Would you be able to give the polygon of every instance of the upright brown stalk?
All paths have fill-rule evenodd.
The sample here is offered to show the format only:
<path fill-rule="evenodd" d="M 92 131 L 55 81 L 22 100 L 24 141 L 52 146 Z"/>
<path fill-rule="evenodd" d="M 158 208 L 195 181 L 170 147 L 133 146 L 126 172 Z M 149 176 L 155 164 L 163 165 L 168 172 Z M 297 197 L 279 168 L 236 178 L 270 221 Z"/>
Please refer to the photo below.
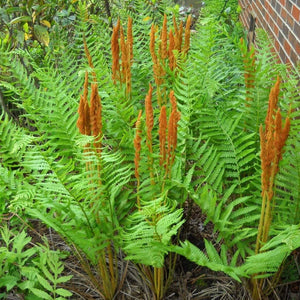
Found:
<path fill-rule="evenodd" d="M 187 53 L 190 47 L 190 33 L 191 23 L 192 19 L 190 14 L 187 19 L 185 30 L 185 40 L 184 44 L 183 51 L 185 54 Z"/>
<path fill-rule="evenodd" d="M 165 105 L 161 107 L 161 108 L 159 120 L 159 135 L 160 153 L 160 164 L 162 167 L 165 163 L 166 159 L 166 144 L 167 126 L 167 120 L 166 107 Z"/>
<path fill-rule="evenodd" d="M 81 134 L 90 135 L 91 135 L 90 116 L 89 109 L 89 105 L 87 100 L 88 94 L 88 72 L 85 72 L 85 78 L 83 95 L 81 95 L 80 100 L 78 111 L 79 115 L 79 117 L 77 121 L 77 126 Z"/>
<path fill-rule="evenodd" d="M 126 86 L 126 95 L 130 94 L 131 90 L 131 67 L 133 60 L 133 45 L 132 24 L 132 20 L 129 16 L 128 20 L 127 31 L 127 39 L 126 41 L 123 28 L 121 25 L 119 19 L 117 25 L 113 28 L 113 32 L 111 41 L 112 59 L 112 78 L 115 85 L 118 80 L 120 83 L 121 88 L 124 82 Z M 120 58 L 121 60 L 121 68 L 120 65 Z M 119 43 L 119 37 L 120 39 L 120 46 Z"/>
<path fill-rule="evenodd" d="M 175 49 L 179 51 L 181 51 L 183 36 L 183 23 L 181 20 L 179 27 L 179 28 L 175 36 Z"/>
<path fill-rule="evenodd" d="M 125 83 L 126 81 L 126 77 L 128 57 L 126 44 L 123 29 L 122 25 L 120 28 L 120 38 L 121 54 L 121 58 L 122 72 L 121 70 L 122 78 L 122 82 Z"/>
<path fill-rule="evenodd" d="M 280 80 L 278 76 L 275 86 L 271 90 L 269 97 L 269 103 L 267 115 L 265 121 L 265 130 L 263 130 L 263 125 L 260 126 L 261 162 L 262 173 L 261 177 L 262 189 L 262 201 L 261 214 L 258 229 L 255 251 L 256 254 L 260 252 L 261 247 L 268 241 L 269 234 L 272 218 L 272 207 L 274 204 L 274 192 L 273 192 L 275 177 L 279 170 L 279 162 L 282 158 L 283 150 L 284 145 L 289 135 L 290 123 L 289 117 L 286 118 L 284 128 L 282 128 L 282 120 L 280 110 L 277 106 L 279 93 Z M 252 295 L 254 300 L 261 299 L 262 287 L 262 279 L 255 279 L 253 276 L 252 280 L 253 286 L 253 293 Z"/>
<path fill-rule="evenodd" d="M 173 19 L 173 24 L 175 35 L 176 37 L 178 34 L 178 28 L 177 23 L 175 17 L 175 15 L 173 15 L 172 21 Z"/>
<path fill-rule="evenodd" d="M 92 92 L 91 90 L 90 107 L 90 117 L 92 132 L 93 136 L 95 136 L 95 141 L 94 145 L 96 149 L 96 150 L 99 154 L 101 151 L 100 147 L 101 149 L 102 128 L 102 108 L 101 101 L 98 90 L 98 86 L 96 83 L 92 83 L 94 84 L 91 84 Z"/>
<path fill-rule="evenodd" d="M 254 83 L 256 71 L 255 62 L 256 58 L 255 57 L 255 50 L 252 46 L 248 52 L 246 44 L 243 38 L 241 38 L 240 41 L 241 49 L 243 57 L 244 67 L 245 72 L 244 73 L 245 82 L 246 90 L 246 106 L 250 106 L 250 102 L 252 99 L 251 93 L 251 89 L 254 89 Z"/>
<path fill-rule="evenodd" d="M 177 109 L 177 105 L 173 90 L 170 93 L 170 99 L 172 106 L 171 114 L 169 118 L 168 125 L 168 138 L 167 159 L 167 168 L 166 166 L 167 173 L 170 172 L 175 156 L 175 150 L 177 146 L 177 130 L 178 122 L 180 118 L 180 114 L 178 110 Z"/>
<path fill-rule="evenodd" d="M 152 93 L 153 89 L 150 83 L 149 86 L 149 90 L 147 95 L 145 99 L 146 120 L 147 134 L 147 145 L 150 153 L 152 153 L 153 152 L 152 147 L 152 131 L 154 124 L 153 110 L 152 103 Z"/>
<path fill-rule="evenodd" d="M 84 36 L 83 40 L 84 44 L 84 48 L 86 56 L 88 60 L 88 63 L 91 69 L 92 69 L 93 80 L 94 82 L 98 81 L 96 79 L 96 74 L 94 70 L 94 66 L 92 62 L 92 58 L 88 49 L 88 47 Z"/>
<path fill-rule="evenodd" d="M 132 18 L 130 17 L 128 17 L 127 34 L 127 41 L 129 52 L 128 50 L 130 60 L 130 64 L 132 64 L 133 58 L 133 43 L 132 26 Z"/>
<path fill-rule="evenodd" d="M 153 89 L 150 83 L 149 85 L 149 90 L 147 95 L 145 99 L 146 120 L 147 133 L 147 137 L 146 141 L 149 151 L 148 161 L 149 165 L 150 175 L 151 179 L 151 183 L 154 184 L 153 163 L 153 158 L 152 153 L 153 155 L 152 142 L 152 131 L 154 124 L 153 110 L 152 103 L 152 93 Z"/>
<path fill-rule="evenodd" d="M 168 35 L 167 30 L 167 17 L 165 13 L 164 15 L 163 26 L 161 32 L 161 38 L 160 51 L 160 55 L 163 62 L 168 56 L 167 45 L 167 39 Z"/>
<path fill-rule="evenodd" d="M 136 128 L 136 132 L 134 140 L 135 156 L 134 160 L 135 168 L 135 176 L 137 180 L 137 190 L 139 190 L 140 183 L 139 166 L 140 161 L 141 143 L 141 132 L 142 134 L 141 126 L 141 122 L 142 110 L 140 110 L 138 116 L 135 126 Z M 138 195 L 137 200 L 137 204 L 139 208 L 140 206 L 140 198 Z"/>
<path fill-rule="evenodd" d="M 93 62 L 92 64 L 92 59 L 89 51 L 87 45 L 85 38 L 84 36 L 83 40 L 84 44 L 84 48 L 86 56 L 87 57 L 89 66 L 93 69 L 94 69 Z"/>
<path fill-rule="evenodd" d="M 152 25 L 150 35 L 150 51 L 153 63 L 153 70 L 155 81 L 157 88 L 157 98 L 159 106 L 161 106 L 163 97 L 161 90 L 161 86 L 164 81 L 165 72 L 161 61 L 161 57 L 158 57 L 155 50 L 155 27 L 153 23 Z M 163 50 L 160 50 L 160 54 L 161 52 Z"/>
<path fill-rule="evenodd" d="M 174 36 L 172 30 L 170 30 L 169 33 L 169 47 L 168 52 L 169 62 L 169 66 L 172 71 L 175 69 L 176 65 L 175 61 L 175 57 L 173 51 L 175 48 L 175 43 Z"/>
<path fill-rule="evenodd" d="M 77 122 L 77 126 L 81 134 L 85 134 L 85 122 L 86 124 L 85 117 L 85 103 L 83 95 L 80 96 L 80 101 L 78 109 L 78 112 L 79 116 Z"/>
<path fill-rule="evenodd" d="M 120 80 L 120 74 L 119 55 L 119 40 L 118 42 L 119 36 L 120 25 L 120 21 L 119 18 L 117 24 L 114 28 L 113 26 L 113 31 L 111 41 L 112 61 L 112 78 L 115 85 L 117 80 Z"/>
<path fill-rule="evenodd" d="M 150 52 L 152 57 L 153 63 L 154 61 L 154 64 L 157 59 L 157 57 L 155 51 L 155 26 L 156 25 L 152 24 L 150 34 Z"/>

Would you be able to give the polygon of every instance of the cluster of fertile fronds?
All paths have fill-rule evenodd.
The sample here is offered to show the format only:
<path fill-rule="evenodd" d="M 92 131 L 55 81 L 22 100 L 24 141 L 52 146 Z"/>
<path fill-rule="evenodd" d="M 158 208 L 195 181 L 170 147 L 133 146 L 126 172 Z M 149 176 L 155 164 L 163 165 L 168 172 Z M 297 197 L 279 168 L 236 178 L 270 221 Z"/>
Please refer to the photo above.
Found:
<path fill-rule="evenodd" d="M 169 120 L 167 120 L 167 109 L 165 105 L 162 106 L 160 110 L 158 135 L 159 133 L 159 150 L 160 152 L 159 165 L 165 169 L 165 178 L 169 175 L 174 162 L 176 146 L 177 146 L 177 132 L 178 122 L 180 119 L 180 113 L 177 109 L 177 102 L 173 91 L 171 91 L 169 95 L 171 106 L 171 110 Z M 145 99 L 146 123 L 146 132 L 147 136 L 146 141 L 150 156 L 148 156 L 150 174 L 153 184 L 154 182 L 154 176 L 152 171 L 153 159 L 152 155 L 153 153 L 152 131 L 154 126 L 154 122 L 152 102 L 152 95 L 153 89 L 150 83 L 148 93 Z M 135 157 L 134 161 L 135 165 L 135 176 L 139 184 L 140 178 L 139 169 L 141 146 L 141 116 L 142 112 L 140 110 L 136 124 L 136 134 L 134 139 Z"/>
<path fill-rule="evenodd" d="M 101 99 L 99 95 L 97 82 L 92 83 L 91 86 L 90 105 L 87 100 L 88 92 L 88 74 L 86 71 L 83 95 L 81 95 L 80 100 L 78 111 L 79 117 L 77 122 L 77 126 L 80 132 L 85 135 L 93 135 L 95 138 L 94 146 L 100 154 L 102 131 L 102 112 Z"/>
<path fill-rule="evenodd" d="M 246 106 L 249 106 L 249 100 L 250 102 L 252 98 L 251 94 L 251 91 L 254 87 L 254 83 L 256 71 L 255 60 L 255 48 L 252 46 L 248 52 L 247 46 L 243 38 L 241 38 L 240 41 L 240 48 L 242 52 L 243 59 L 244 65 L 244 72 L 246 91 Z"/>
<path fill-rule="evenodd" d="M 177 144 L 177 125 L 180 118 L 180 114 L 178 110 L 177 109 L 177 104 L 176 99 L 174 95 L 174 91 L 170 91 L 170 100 L 172 107 L 171 114 L 169 118 L 168 125 L 168 136 L 167 141 L 168 139 L 167 156 L 167 160 L 165 164 L 166 174 L 170 174 L 170 169 L 173 164 L 175 156 L 175 151 Z M 159 148 L 163 148 L 164 145 L 163 145 Z"/>
<path fill-rule="evenodd" d="M 185 34 L 184 45 L 183 42 L 183 23 L 182 20 L 178 28 L 174 15 L 173 18 L 174 34 L 171 28 L 168 34 L 167 22 L 167 18 L 166 14 L 165 14 L 158 44 L 158 51 L 156 51 L 155 46 L 156 37 L 155 35 L 157 27 L 153 24 L 152 24 L 150 36 L 150 51 L 153 63 L 153 70 L 155 81 L 158 91 L 158 102 L 161 107 L 164 97 L 161 95 L 160 88 L 164 82 L 164 78 L 166 74 L 167 64 L 172 72 L 175 70 L 177 66 L 174 51 L 176 51 L 179 53 L 187 54 L 190 47 L 190 35 L 191 19 L 191 15 L 188 16 L 185 29 Z"/>
<path fill-rule="evenodd" d="M 269 97 L 269 103 L 267 115 L 265 121 L 265 131 L 262 126 L 260 126 L 261 162 L 262 173 L 261 177 L 262 187 L 262 197 L 263 199 L 261 213 L 261 217 L 259 225 L 256 246 L 256 253 L 258 253 L 263 243 L 267 241 L 272 217 L 271 214 L 271 204 L 273 197 L 273 189 L 275 177 L 279 170 L 279 162 L 282 158 L 283 148 L 289 134 L 290 126 L 290 121 L 289 117 L 286 118 L 284 127 L 282 129 L 282 119 L 280 110 L 277 106 L 279 93 L 280 80 L 278 76 L 275 86 L 271 90 Z"/>
<path fill-rule="evenodd" d="M 278 101 L 280 82 L 279 76 L 269 95 L 269 102 L 267 115 L 265 121 L 265 130 L 263 130 L 263 125 L 260 126 L 261 164 L 262 172 L 261 176 L 262 192 L 262 201 L 261 214 L 258 229 L 255 252 L 257 254 L 259 253 L 262 247 L 268 240 L 269 232 L 272 219 L 272 210 L 274 199 L 274 194 L 273 190 L 275 177 L 279 170 L 279 162 L 282 158 L 283 151 L 283 147 L 288 137 L 290 128 L 290 121 L 289 117 L 286 118 L 284 127 L 282 129 L 282 117 L 279 109 L 277 105 Z M 252 297 L 254 300 L 261 299 L 263 284 L 263 280 L 251 277 L 253 286 Z"/>
<path fill-rule="evenodd" d="M 113 31 L 111 40 L 112 60 L 112 78 L 115 85 L 119 81 L 121 85 L 125 83 L 127 96 L 131 90 L 131 67 L 133 60 L 133 46 L 132 23 L 132 18 L 128 17 L 127 32 L 127 37 L 125 41 L 124 31 L 119 19 L 117 23 L 113 28 Z"/>
<path fill-rule="evenodd" d="M 91 87 L 90 104 L 88 102 L 88 72 L 85 73 L 85 78 L 83 95 L 81 95 L 80 100 L 78 111 L 79 117 L 77 122 L 77 126 L 80 132 L 85 135 L 94 135 L 95 139 L 94 145 L 98 153 L 100 153 L 102 132 L 102 110 L 101 99 L 99 95 L 98 89 L 98 85 L 96 81 L 96 75 L 93 69 L 92 76 L 93 74 L 93 83 L 91 83 Z M 85 41 L 84 40 L 85 51 L 88 61 L 90 67 L 93 68 L 93 65 L 92 60 Z"/>
<path fill-rule="evenodd" d="M 139 113 L 135 126 L 136 128 L 136 132 L 134 140 L 135 156 L 134 160 L 135 168 L 135 176 L 137 180 L 137 186 L 139 189 L 140 183 L 139 164 L 140 160 L 141 144 L 141 122 L 142 110 L 140 110 Z M 138 196 L 137 201 L 138 206 L 140 206 L 140 201 Z"/>
<path fill-rule="evenodd" d="M 171 170 L 174 162 L 177 143 L 177 132 L 178 122 L 180 118 L 180 114 L 177 108 L 177 103 L 173 91 L 171 91 L 169 96 L 171 105 L 171 110 L 169 120 L 167 118 L 167 110 L 166 105 L 163 105 L 160 110 L 158 129 L 159 140 L 159 152 L 160 155 L 158 165 L 160 165 L 160 178 L 156 182 L 154 176 L 154 149 L 158 150 L 155 146 L 154 148 L 152 136 L 154 125 L 154 116 L 152 102 L 153 87 L 149 83 L 149 89 L 145 99 L 145 113 L 146 144 L 148 151 L 147 163 L 150 175 L 151 185 L 155 185 L 155 183 L 161 185 L 160 191 L 154 197 L 150 197 L 150 203 L 155 199 L 160 199 L 162 194 L 164 194 L 165 181 L 171 176 Z M 136 124 L 136 132 L 134 140 L 135 156 L 134 160 L 135 168 L 135 175 L 137 182 L 137 204 L 139 211 L 142 211 L 144 205 L 149 205 L 146 200 L 142 203 L 139 195 L 140 189 L 140 169 L 141 159 L 142 139 L 141 118 L 142 112 L 140 109 Z M 142 271 L 151 283 L 152 289 L 157 299 L 161 299 L 165 290 L 164 285 L 164 271 L 163 267 L 154 267 L 153 271 L 144 265 Z M 153 226 L 164 217 L 161 209 L 157 207 L 157 211 L 151 217 L 151 223 Z M 159 241 L 162 236 L 158 236 Z M 148 220 L 146 220 L 146 224 L 148 224 Z M 144 195 L 144 200 L 147 199 Z"/>

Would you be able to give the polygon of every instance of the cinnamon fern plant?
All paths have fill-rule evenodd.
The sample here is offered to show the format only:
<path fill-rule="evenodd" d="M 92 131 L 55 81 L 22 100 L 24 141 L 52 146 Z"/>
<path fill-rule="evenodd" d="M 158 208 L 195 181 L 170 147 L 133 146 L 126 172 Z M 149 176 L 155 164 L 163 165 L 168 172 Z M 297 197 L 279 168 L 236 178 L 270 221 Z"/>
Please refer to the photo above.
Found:
<path fill-rule="evenodd" d="M 9 42 L 0 40 L 0 89 L 8 107 L 15 109 L 19 113 L 17 121 L 4 111 L 1 115 L 0 132 L 1 191 L 4 195 L 0 209 L 20 214 L 29 219 L 38 219 L 61 235 L 77 256 L 94 287 L 103 299 L 113 299 L 122 290 L 129 259 L 133 262 L 153 294 L 153 299 L 163 299 L 172 280 L 178 254 L 215 271 L 222 271 L 238 281 L 243 281 L 255 300 L 271 293 L 269 282 L 275 284 L 280 275 L 277 271 L 288 255 L 300 245 L 299 204 L 299 121 L 297 75 L 280 65 L 274 66 L 273 56 L 269 55 L 267 39 L 259 33 L 258 48 L 249 52 L 238 34 L 233 34 L 232 28 L 221 24 L 214 18 L 201 19 L 196 25 L 195 31 L 191 33 L 191 16 L 182 22 L 166 10 L 169 1 L 158 1 L 157 7 L 147 1 L 135 1 L 137 12 L 127 7 L 119 7 L 119 14 L 113 21 L 112 26 L 91 14 L 83 2 L 79 4 L 72 41 L 66 31 L 52 28 L 49 46 L 30 50 L 10 50 Z M 220 246 L 205 239 L 205 249 L 199 249 L 188 240 L 180 241 L 180 233 L 184 228 L 183 210 L 193 203 L 198 205 L 208 221 L 212 222 Z M 269 153 L 271 148 L 276 152 L 270 161 Z M 272 275 L 272 280 L 263 280 Z M 112 7 L 113 16 L 117 8 Z"/>

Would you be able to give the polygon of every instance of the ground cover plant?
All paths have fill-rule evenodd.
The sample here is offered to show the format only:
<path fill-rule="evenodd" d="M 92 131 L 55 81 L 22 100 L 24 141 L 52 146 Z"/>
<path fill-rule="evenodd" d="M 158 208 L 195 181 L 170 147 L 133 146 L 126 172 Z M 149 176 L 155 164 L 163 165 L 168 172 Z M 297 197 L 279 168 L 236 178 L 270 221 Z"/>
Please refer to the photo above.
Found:
<path fill-rule="evenodd" d="M 202 272 L 221 272 L 243 287 L 243 298 L 248 299 L 265 299 L 283 295 L 282 286 L 288 287 L 285 295 L 297 294 L 290 282 L 299 283 L 300 212 L 299 109 L 298 71 L 276 63 L 264 32 L 258 32 L 257 47 L 248 51 L 241 28 L 228 21 L 230 14 L 213 16 L 207 13 L 194 23 L 190 15 L 180 20 L 178 10 L 168 1 L 134 1 L 132 5 L 117 2 L 106 9 L 107 18 L 98 16 L 92 2 L 75 1 L 66 19 L 71 16 L 75 25 L 64 24 L 64 18 L 51 18 L 51 5 L 39 12 L 39 26 L 45 26 L 42 36 L 25 37 L 26 31 L 35 29 L 30 19 L 20 16 L 10 24 L 24 24 L 12 29 L 25 33 L 16 40 L 9 30 L 1 32 L 0 57 L 0 92 L 2 109 L 0 127 L 0 159 L 1 165 L 0 206 L 2 217 L 0 258 L 4 265 L 0 285 L 3 298 L 22 293 L 26 299 L 68 299 L 88 298 L 72 281 L 73 268 L 64 260 L 66 252 L 75 257 L 94 292 L 93 298 L 106 299 L 157 299 L 190 297 L 171 288 L 178 279 L 178 267 L 184 261 Z M 61 247 L 50 252 L 48 242 L 40 240 L 33 244 L 23 229 L 24 225 L 31 232 L 37 222 L 60 236 Z M 207 295 L 207 290 L 201 288 L 202 277 L 198 273 L 192 281 L 197 287 L 196 299 L 230 297 L 232 290 L 218 296 Z M 138 283 L 143 292 L 139 295 L 129 287 Z M 24 14 L 25 9 L 12 10 L 7 8 L 2 13 L 8 16 L 11 11 Z M 206 228 L 211 228 L 208 236 L 202 235 Z M 193 223 L 196 234 L 190 233 Z M 236 297 L 241 297 L 236 288 Z"/>

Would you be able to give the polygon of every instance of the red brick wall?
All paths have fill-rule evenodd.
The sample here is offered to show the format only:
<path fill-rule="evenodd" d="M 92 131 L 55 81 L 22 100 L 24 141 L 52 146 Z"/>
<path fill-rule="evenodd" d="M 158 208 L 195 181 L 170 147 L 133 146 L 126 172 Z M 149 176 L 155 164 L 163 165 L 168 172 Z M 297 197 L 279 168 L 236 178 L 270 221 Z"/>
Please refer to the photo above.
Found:
<path fill-rule="evenodd" d="M 239 0 L 239 4 L 242 9 L 240 16 L 241 21 L 248 30 L 249 26 L 250 14 L 256 17 L 256 26 L 267 31 L 273 42 L 274 48 L 279 55 L 281 62 L 291 64 L 294 66 L 300 62 L 300 0 Z"/>

